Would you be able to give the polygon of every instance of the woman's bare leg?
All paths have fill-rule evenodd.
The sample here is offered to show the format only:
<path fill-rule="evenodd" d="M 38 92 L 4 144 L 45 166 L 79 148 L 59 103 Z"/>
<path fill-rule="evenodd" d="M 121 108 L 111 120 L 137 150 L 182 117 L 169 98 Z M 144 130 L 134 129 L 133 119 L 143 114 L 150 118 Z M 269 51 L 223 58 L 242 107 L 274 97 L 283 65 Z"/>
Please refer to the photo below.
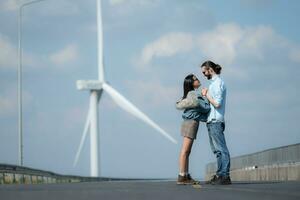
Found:
<path fill-rule="evenodd" d="M 180 174 L 188 173 L 189 169 L 189 156 L 192 148 L 193 140 L 193 139 L 186 137 L 184 137 L 183 140 L 182 148 L 180 153 L 179 162 L 179 170 Z"/>

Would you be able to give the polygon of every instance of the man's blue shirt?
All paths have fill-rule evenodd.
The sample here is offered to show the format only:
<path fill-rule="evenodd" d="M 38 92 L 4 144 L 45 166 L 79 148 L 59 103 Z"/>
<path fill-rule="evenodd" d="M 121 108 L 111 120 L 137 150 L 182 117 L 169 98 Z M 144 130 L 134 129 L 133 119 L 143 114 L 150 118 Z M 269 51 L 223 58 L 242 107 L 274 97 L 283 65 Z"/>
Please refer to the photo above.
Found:
<path fill-rule="evenodd" d="M 217 75 L 216 75 L 212 77 L 210 85 L 209 84 L 208 95 L 209 95 L 213 98 L 218 105 L 221 105 L 217 108 L 215 108 L 211 103 L 210 107 L 211 109 L 208 118 L 207 122 L 217 121 L 220 122 L 225 122 L 225 117 L 224 119 L 225 114 L 226 94 L 226 87 L 224 81 Z"/>

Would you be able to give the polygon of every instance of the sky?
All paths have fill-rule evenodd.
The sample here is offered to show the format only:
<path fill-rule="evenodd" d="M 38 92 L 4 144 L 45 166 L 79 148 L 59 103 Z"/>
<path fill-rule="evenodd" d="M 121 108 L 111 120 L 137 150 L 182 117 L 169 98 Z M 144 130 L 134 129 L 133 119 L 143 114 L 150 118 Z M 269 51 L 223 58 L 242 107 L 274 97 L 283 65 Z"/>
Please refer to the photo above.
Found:
<path fill-rule="evenodd" d="M 300 1 L 294 0 L 242 0 L 219 1 L 215 0 L 102 0 L 104 36 L 104 52 L 105 78 L 111 85 L 178 141 L 177 145 L 170 142 L 148 125 L 119 108 L 111 99 L 108 94 L 104 93 L 99 104 L 100 150 L 100 176 L 126 178 L 176 178 L 178 173 L 178 157 L 182 142 L 180 134 L 181 112 L 175 109 L 175 102 L 183 95 L 182 86 L 184 77 L 193 72 L 200 80 L 204 88 L 210 83 L 201 75 L 199 65 L 206 60 L 210 59 L 224 67 L 221 75 L 227 86 L 226 125 L 225 135 L 228 147 L 232 157 L 300 142 L 298 119 L 300 111 L 299 91 L 300 59 L 300 36 L 299 17 Z M 96 0 L 46 0 L 24 8 L 23 17 L 23 108 L 24 166 L 66 174 L 89 176 L 90 172 L 89 155 L 89 137 L 86 141 L 77 166 L 73 167 L 75 156 L 85 124 L 89 102 L 89 92 L 76 90 L 76 80 L 94 80 L 98 77 L 97 60 Z M 18 5 L 29 1 L 21 0 L 0 0 L 0 163 L 18 164 L 18 113 L 17 90 L 18 46 Z M 210 149 L 205 123 L 201 123 L 190 159 L 190 171 L 193 177 L 202 179 L 205 174 L 205 165 L 216 160 Z"/>

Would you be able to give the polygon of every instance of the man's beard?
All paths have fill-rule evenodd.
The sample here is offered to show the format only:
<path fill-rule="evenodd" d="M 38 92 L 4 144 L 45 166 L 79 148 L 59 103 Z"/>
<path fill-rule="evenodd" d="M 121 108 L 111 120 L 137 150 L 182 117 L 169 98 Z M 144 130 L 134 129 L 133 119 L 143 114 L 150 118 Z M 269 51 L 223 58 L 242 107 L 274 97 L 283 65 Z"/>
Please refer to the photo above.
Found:
<path fill-rule="evenodd" d="M 212 77 L 211 75 L 210 75 L 208 75 L 206 76 L 209 81 Z"/>

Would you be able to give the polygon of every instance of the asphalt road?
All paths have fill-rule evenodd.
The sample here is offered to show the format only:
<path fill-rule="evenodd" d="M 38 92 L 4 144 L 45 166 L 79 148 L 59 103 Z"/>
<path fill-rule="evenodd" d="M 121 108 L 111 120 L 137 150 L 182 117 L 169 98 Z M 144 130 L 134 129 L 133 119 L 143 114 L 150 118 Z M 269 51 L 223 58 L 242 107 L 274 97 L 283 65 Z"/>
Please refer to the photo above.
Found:
<path fill-rule="evenodd" d="M 58 184 L 23 185 L 0 185 L 0 200 L 48 200 L 52 199 L 59 200 L 97 200 L 102 199 L 106 200 L 121 199 L 121 200 L 148 199 L 163 200 L 161 199 L 180 200 L 196 199 L 213 200 L 221 199 L 224 200 L 254 200 L 265 199 L 280 200 L 278 199 L 287 200 L 291 199 L 300 200 L 300 182 L 287 182 L 265 183 L 236 183 L 226 186 L 215 186 L 202 184 L 199 186 L 180 186 L 176 185 L 175 181 L 111 181 L 109 182 L 94 182 L 80 183 Z"/>

